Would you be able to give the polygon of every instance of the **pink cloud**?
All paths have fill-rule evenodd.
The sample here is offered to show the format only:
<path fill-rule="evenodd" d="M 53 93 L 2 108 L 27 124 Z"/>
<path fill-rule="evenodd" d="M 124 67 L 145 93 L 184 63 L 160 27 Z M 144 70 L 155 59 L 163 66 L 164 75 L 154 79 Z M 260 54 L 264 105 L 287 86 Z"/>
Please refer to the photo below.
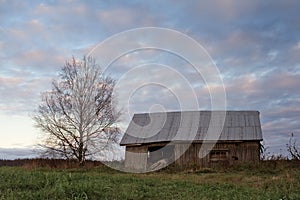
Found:
<path fill-rule="evenodd" d="M 36 15 L 53 15 L 53 13 L 57 13 L 57 15 L 62 15 L 60 14 L 66 15 L 70 14 L 77 15 L 85 15 L 89 13 L 90 11 L 86 4 L 84 4 L 77 2 L 67 2 L 61 1 L 60 3 L 54 6 L 55 5 L 44 4 L 46 3 L 41 3 L 35 7 L 33 13 Z"/>
<path fill-rule="evenodd" d="M 23 82 L 24 80 L 23 78 L 17 77 L 0 77 L 0 87 L 4 85 L 14 86 L 19 84 Z"/>
<path fill-rule="evenodd" d="M 265 95 L 269 93 L 282 91 L 282 92 L 286 91 L 288 93 L 298 90 L 300 83 L 300 74 L 292 74 L 287 72 L 275 71 L 267 73 L 267 75 L 260 77 L 254 74 L 246 74 L 239 77 L 226 82 L 226 91 L 229 93 L 252 94 L 256 94 Z"/>
<path fill-rule="evenodd" d="M 129 10 L 125 9 L 117 8 L 119 9 L 108 10 L 100 12 L 99 13 L 99 19 L 105 23 L 112 24 L 113 24 L 116 26 L 121 26 L 119 25 L 125 26 L 123 25 L 128 25 L 134 21 L 134 13 Z"/>
<path fill-rule="evenodd" d="M 274 72 L 271 77 L 262 83 L 264 86 L 267 86 L 273 89 L 280 89 L 284 91 L 285 89 L 288 93 L 289 92 L 292 90 L 297 90 L 299 89 L 300 81 L 300 74 L 294 74 L 286 72 L 282 72 L 278 71 L 279 72 Z"/>
<path fill-rule="evenodd" d="M 43 23 L 38 19 L 33 19 L 31 20 L 30 20 L 26 22 L 25 21 L 25 26 L 27 26 L 29 32 L 31 32 L 35 34 L 39 34 L 41 32 L 45 31 L 45 27 Z"/>
<path fill-rule="evenodd" d="M 55 72 L 63 66 L 65 62 L 66 58 L 66 57 L 62 55 L 58 52 L 56 52 L 53 50 L 30 50 L 32 51 L 22 52 L 20 56 L 16 58 L 15 59 L 15 63 L 20 66 L 25 66 L 38 69 L 51 69 L 51 71 Z"/>

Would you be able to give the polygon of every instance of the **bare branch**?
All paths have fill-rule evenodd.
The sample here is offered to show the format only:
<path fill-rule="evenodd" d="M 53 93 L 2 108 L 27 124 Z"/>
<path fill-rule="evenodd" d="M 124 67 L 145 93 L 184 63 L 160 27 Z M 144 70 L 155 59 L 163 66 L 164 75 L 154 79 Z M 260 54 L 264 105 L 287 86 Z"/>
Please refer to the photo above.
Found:
<path fill-rule="evenodd" d="M 287 150 L 292 158 L 292 159 L 296 160 L 300 160 L 300 147 L 298 147 L 296 143 L 297 143 L 296 138 L 295 140 L 294 135 L 295 134 L 291 133 L 291 138 L 290 136 L 289 143 L 287 145 Z"/>

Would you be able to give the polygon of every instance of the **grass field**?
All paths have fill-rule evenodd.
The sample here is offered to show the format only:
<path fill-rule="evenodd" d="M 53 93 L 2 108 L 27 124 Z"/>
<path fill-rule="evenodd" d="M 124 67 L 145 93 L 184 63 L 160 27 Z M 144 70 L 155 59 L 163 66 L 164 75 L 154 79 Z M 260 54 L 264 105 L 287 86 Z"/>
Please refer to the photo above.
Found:
<path fill-rule="evenodd" d="M 293 166 L 286 166 L 286 164 L 266 164 L 256 165 L 246 165 L 223 170 L 204 169 L 196 171 L 175 172 L 172 170 L 166 170 L 159 172 L 144 174 L 131 174 L 115 171 L 102 166 L 85 169 L 61 169 L 13 167 L 0 167 L 0 199 L 300 199 L 300 172 L 299 165 Z"/>

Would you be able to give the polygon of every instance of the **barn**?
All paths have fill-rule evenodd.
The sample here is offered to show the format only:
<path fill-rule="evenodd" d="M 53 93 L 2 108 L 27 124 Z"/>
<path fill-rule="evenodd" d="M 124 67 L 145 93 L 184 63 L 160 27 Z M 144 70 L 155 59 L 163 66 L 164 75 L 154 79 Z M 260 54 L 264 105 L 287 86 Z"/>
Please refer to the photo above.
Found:
<path fill-rule="evenodd" d="M 258 162 L 260 158 L 260 142 L 263 140 L 260 119 L 258 111 L 180 111 L 176 112 L 146 113 L 134 114 L 132 119 L 120 143 L 121 146 L 126 146 L 125 159 L 125 168 L 141 172 L 155 170 L 164 167 L 169 164 L 173 163 L 177 166 L 185 168 L 193 166 L 204 167 L 227 166 L 242 162 Z"/>

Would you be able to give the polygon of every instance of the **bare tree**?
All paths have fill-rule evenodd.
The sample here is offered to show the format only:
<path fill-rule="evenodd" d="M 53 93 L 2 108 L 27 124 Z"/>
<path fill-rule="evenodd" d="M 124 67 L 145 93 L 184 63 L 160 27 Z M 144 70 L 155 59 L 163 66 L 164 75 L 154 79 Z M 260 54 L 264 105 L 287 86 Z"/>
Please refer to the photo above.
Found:
<path fill-rule="evenodd" d="M 296 160 L 300 160 L 300 147 L 297 147 L 296 141 L 297 142 L 295 138 L 294 139 L 294 135 L 295 134 L 291 133 L 291 138 L 290 136 L 289 143 L 287 145 L 287 150 L 292 158 L 292 159 Z"/>
<path fill-rule="evenodd" d="M 33 117 L 36 123 L 36 126 L 46 133 L 42 146 L 47 150 L 48 155 L 63 156 L 67 158 L 77 159 L 82 167 L 86 158 L 101 153 L 111 147 L 117 142 L 119 135 L 119 130 L 115 125 L 120 115 L 120 111 L 116 111 L 115 102 L 112 95 L 115 82 L 112 78 L 103 74 L 93 58 L 85 56 L 82 60 L 78 61 L 73 58 L 71 62 L 67 62 L 62 69 L 58 79 L 52 82 L 52 90 L 42 93 L 42 101 Z"/>

